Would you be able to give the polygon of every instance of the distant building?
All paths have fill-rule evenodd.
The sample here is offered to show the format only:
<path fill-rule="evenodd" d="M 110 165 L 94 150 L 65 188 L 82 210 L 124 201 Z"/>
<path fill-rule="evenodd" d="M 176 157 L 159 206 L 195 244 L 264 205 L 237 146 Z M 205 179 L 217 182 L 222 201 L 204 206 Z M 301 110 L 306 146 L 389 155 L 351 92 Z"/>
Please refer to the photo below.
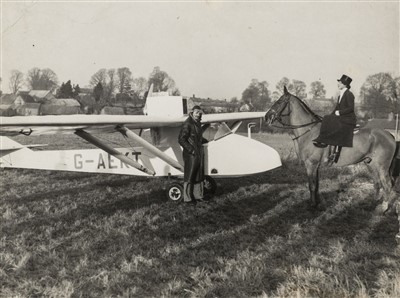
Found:
<path fill-rule="evenodd" d="M 15 94 L 2 94 L 0 98 L 0 110 L 5 110 L 10 108 L 13 104 L 17 97 Z"/>
<path fill-rule="evenodd" d="M 28 94 L 34 98 L 35 102 L 45 103 L 46 102 L 55 99 L 55 96 L 48 90 L 30 90 Z"/>
<path fill-rule="evenodd" d="M 221 100 L 205 99 L 193 97 L 189 99 L 192 100 L 195 105 L 199 105 L 206 113 L 222 113 L 235 112 L 239 111 L 239 103 L 229 102 L 225 100 Z"/>
<path fill-rule="evenodd" d="M 18 94 L 13 104 L 13 108 L 15 108 L 15 109 L 26 104 L 31 103 L 35 103 L 35 99 L 33 97 L 26 93 L 20 93 L 22 94 Z"/>
<path fill-rule="evenodd" d="M 38 115 L 40 107 L 40 104 L 36 103 L 33 97 L 26 93 L 27 92 L 23 92 L 16 95 L 14 94 L 6 94 L 1 97 L 0 112 L 1 116 L 10 116 L 19 115 L 23 116 L 30 115 Z"/>
<path fill-rule="evenodd" d="M 13 104 L 16 99 L 17 96 L 14 94 L 2 94 L 0 98 L 0 116 L 14 116 L 16 113 L 14 109 L 13 108 Z"/>
<path fill-rule="evenodd" d="M 42 104 L 40 112 L 41 115 L 65 115 L 78 114 L 82 114 L 81 106 L 79 102 L 75 99 L 70 98 L 62 99 L 60 98 L 58 99 L 55 98 L 46 103 Z"/>
<path fill-rule="evenodd" d="M 115 107 L 109 106 L 105 106 L 100 110 L 100 114 L 103 115 L 125 115 L 125 112 L 123 107 Z"/>
<path fill-rule="evenodd" d="M 15 109 L 17 115 L 24 116 L 35 116 L 40 114 L 41 103 L 38 103 L 32 102 L 30 103 L 25 103 L 22 105 L 17 106 Z"/>

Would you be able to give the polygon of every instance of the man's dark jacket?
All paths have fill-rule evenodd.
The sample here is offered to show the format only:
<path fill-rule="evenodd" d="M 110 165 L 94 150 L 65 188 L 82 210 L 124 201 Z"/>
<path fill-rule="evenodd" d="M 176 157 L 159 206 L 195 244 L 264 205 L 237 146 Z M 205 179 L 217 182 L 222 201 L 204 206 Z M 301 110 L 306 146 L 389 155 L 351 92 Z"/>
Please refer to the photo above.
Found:
<path fill-rule="evenodd" d="M 339 102 L 339 96 L 337 104 L 334 110 L 331 114 L 324 117 L 322 123 L 319 137 L 315 141 L 323 143 L 330 145 L 346 147 L 353 147 L 353 131 L 356 124 L 356 116 L 354 110 L 354 97 L 353 93 L 348 90 L 346 90 L 343 95 L 341 100 Z M 339 116 L 335 116 L 335 111 L 339 111 Z"/>
<path fill-rule="evenodd" d="M 202 137 L 202 130 L 201 123 L 194 120 L 192 116 L 190 115 L 183 124 L 178 139 L 179 144 L 183 147 L 184 173 L 184 182 L 195 183 L 200 182 L 204 180 L 204 169 L 203 152 L 202 143 L 208 143 L 206 139 Z"/>

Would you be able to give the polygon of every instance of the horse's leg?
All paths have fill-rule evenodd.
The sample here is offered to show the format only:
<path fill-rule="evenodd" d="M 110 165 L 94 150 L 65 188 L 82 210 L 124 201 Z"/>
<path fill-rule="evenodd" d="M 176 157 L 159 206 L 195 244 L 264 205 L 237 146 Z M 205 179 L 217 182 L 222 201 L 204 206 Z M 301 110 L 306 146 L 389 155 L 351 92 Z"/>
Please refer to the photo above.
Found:
<path fill-rule="evenodd" d="M 375 194 L 375 198 L 378 202 L 379 201 L 381 197 L 380 194 L 380 189 L 382 188 L 381 183 L 378 172 L 375 165 L 371 164 L 366 164 L 372 176 L 374 184 Z"/>
<path fill-rule="evenodd" d="M 385 212 L 390 210 L 393 206 L 397 198 L 396 194 L 394 193 L 393 188 L 392 180 L 389 174 L 389 173 L 386 172 L 381 168 L 379 172 L 380 176 L 381 183 L 383 187 L 384 193 L 384 198 L 383 203 L 386 208 Z"/>
<path fill-rule="evenodd" d="M 398 219 L 399 228 L 399 232 L 396 235 L 396 240 L 399 245 L 400 245 L 400 201 L 397 201 L 396 204 L 396 211 Z"/>
<path fill-rule="evenodd" d="M 316 208 L 319 204 L 320 203 L 319 194 L 318 189 L 319 191 L 319 163 L 317 164 L 308 161 L 305 162 L 309 184 L 311 208 Z"/>
<path fill-rule="evenodd" d="M 380 206 L 378 206 L 378 211 L 382 212 L 386 212 L 390 209 L 394 202 L 392 199 L 395 199 L 395 195 L 392 191 L 392 183 L 391 178 L 388 171 L 385 171 L 385 167 L 383 167 L 375 162 L 371 162 L 370 167 L 373 175 L 375 188 L 377 190 L 376 195 L 376 199 L 379 200 L 383 197 L 383 200 Z M 379 194 L 379 188 L 383 188 L 384 193 L 382 197 Z"/>

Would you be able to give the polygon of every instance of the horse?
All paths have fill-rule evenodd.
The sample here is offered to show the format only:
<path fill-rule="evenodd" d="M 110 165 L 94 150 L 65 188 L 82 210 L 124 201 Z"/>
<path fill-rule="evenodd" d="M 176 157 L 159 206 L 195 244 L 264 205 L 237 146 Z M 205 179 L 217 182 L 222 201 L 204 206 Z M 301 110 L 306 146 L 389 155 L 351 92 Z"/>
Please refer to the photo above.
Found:
<path fill-rule="evenodd" d="M 383 201 L 377 209 L 384 213 L 390 209 L 395 205 L 400 223 L 400 202 L 396 203 L 398 195 L 395 194 L 394 189 L 395 180 L 392 175 L 395 162 L 395 154 L 399 149 L 393 136 L 385 130 L 372 128 L 362 128 L 353 135 L 353 148 L 343 147 L 338 161 L 334 165 L 329 158 L 330 150 L 329 146 L 325 148 L 321 148 L 314 146 L 313 141 L 319 134 L 322 120 L 322 117 L 314 113 L 305 102 L 293 95 L 284 87 L 284 93 L 272 106 L 266 113 L 265 118 L 267 124 L 291 130 L 300 158 L 303 162 L 306 168 L 309 188 L 311 208 L 318 208 L 320 203 L 319 190 L 319 172 L 320 166 L 330 166 L 339 167 L 351 165 L 363 162 L 367 165 L 372 175 L 374 181 L 375 197 L 379 202 L 383 196 Z M 396 237 L 400 240 L 400 229 Z M 380 192 L 383 188 L 383 194 Z"/>

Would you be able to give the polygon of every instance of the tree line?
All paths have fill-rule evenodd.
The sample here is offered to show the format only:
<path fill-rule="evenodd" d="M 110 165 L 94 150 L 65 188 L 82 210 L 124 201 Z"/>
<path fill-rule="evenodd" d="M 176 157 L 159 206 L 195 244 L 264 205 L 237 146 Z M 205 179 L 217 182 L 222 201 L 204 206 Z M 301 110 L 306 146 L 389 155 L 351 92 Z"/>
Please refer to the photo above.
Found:
<path fill-rule="evenodd" d="M 148 78 L 140 77 L 134 78 L 130 69 L 126 67 L 115 69 L 106 69 L 102 68 L 92 75 L 90 79 L 90 87 L 96 102 L 104 101 L 109 102 L 120 99 L 133 100 L 141 100 L 151 84 L 153 84 L 153 90 L 157 92 L 168 91 L 175 95 L 180 95 L 180 91 L 176 86 L 175 82 L 168 74 L 157 66 L 153 69 Z M 31 90 L 49 90 L 56 93 L 56 97 L 61 98 L 76 98 L 81 91 L 79 84 L 73 85 L 70 80 L 63 82 L 59 86 L 57 74 L 49 68 L 41 69 L 34 66 L 25 76 L 20 70 L 12 70 L 9 82 L 9 88 L 14 95 L 25 86 Z"/>
<path fill-rule="evenodd" d="M 143 101 L 151 84 L 153 84 L 153 91 L 168 91 L 173 95 L 181 95 L 173 78 L 166 72 L 156 66 L 147 78 L 143 77 L 133 77 L 131 70 L 127 66 L 115 69 L 100 69 L 90 77 L 90 85 L 93 98 L 97 103 L 130 102 L 137 103 Z M 283 86 L 287 87 L 290 93 L 300 98 L 319 99 L 325 98 L 326 92 L 324 84 L 318 80 L 311 83 L 308 95 L 306 91 L 307 85 L 300 80 L 283 77 L 275 86 L 275 90 L 271 91 L 269 83 L 265 80 L 252 79 L 249 85 L 242 93 L 240 99 L 234 97 L 230 101 L 240 104 L 247 104 L 252 110 L 265 111 L 271 103 L 279 98 L 283 93 Z M 391 112 L 400 113 L 400 77 L 392 77 L 390 73 L 382 72 L 367 77 L 360 90 L 361 105 L 365 109 L 370 110 L 371 117 L 378 117 Z M 79 84 L 73 85 L 70 80 L 59 85 L 56 73 L 48 68 L 41 69 L 34 66 L 26 75 L 17 70 L 12 70 L 9 85 L 11 92 L 15 94 L 25 85 L 32 90 L 47 90 L 56 91 L 56 98 L 77 98 L 81 90 Z"/>
<path fill-rule="evenodd" d="M 360 90 L 360 108 L 367 110 L 370 117 L 386 117 L 389 113 L 400 114 L 400 77 L 393 77 L 390 73 L 382 72 L 367 77 Z M 247 88 L 242 93 L 241 101 L 251 106 L 254 110 L 263 111 L 267 109 L 271 104 L 282 96 L 285 85 L 290 93 L 302 99 L 308 98 L 313 100 L 324 99 L 326 95 L 326 91 L 323 83 L 319 81 L 315 81 L 310 84 L 309 97 L 307 97 L 306 89 L 306 85 L 303 81 L 294 79 L 290 81 L 287 77 L 283 77 L 275 86 L 275 91 L 271 92 L 267 81 L 260 81 L 256 79 L 252 80 Z M 236 97 L 232 100 L 238 101 Z"/>

